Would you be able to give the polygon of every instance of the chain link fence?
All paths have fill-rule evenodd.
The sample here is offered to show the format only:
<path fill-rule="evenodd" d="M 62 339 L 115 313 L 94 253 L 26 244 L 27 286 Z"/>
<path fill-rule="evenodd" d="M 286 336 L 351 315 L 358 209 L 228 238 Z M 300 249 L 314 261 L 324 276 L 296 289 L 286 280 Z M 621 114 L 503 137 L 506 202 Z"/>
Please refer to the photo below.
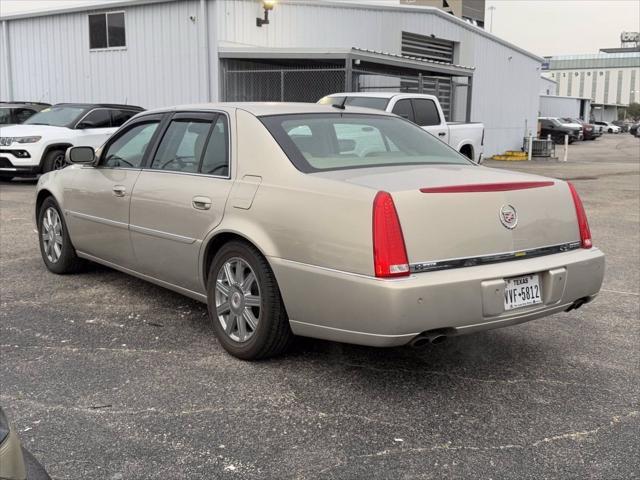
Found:
<path fill-rule="evenodd" d="M 353 68 L 349 82 L 347 70 L 342 66 L 331 65 L 297 66 L 276 66 L 245 61 L 228 60 L 223 64 L 222 81 L 222 100 L 234 102 L 253 101 L 297 102 L 317 102 L 320 98 L 333 93 L 347 91 L 363 92 L 372 91 L 383 91 L 409 93 L 424 93 L 436 96 L 439 100 L 447 120 L 452 121 L 454 109 L 454 89 L 462 84 L 457 84 L 449 77 L 419 75 L 409 76 Z"/>
<path fill-rule="evenodd" d="M 288 102 L 315 102 L 327 94 L 344 90 L 345 80 L 345 69 L 275 69 L 271 70 L 230 70 L 225 72 L 223 101 L 265 101 Z"/>

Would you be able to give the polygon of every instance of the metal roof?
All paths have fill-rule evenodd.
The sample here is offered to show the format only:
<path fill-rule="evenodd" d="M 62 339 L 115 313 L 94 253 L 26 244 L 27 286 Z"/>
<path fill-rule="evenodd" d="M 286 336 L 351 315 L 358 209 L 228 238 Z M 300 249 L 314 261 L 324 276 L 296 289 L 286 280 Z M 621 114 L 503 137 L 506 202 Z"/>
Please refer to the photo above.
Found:
<path fill-rule="evenodd" d="M 445 74 L 453 76 L 468 77 L 472 76 L 475 69 L 470 67 L 423 59 L 391 53 L 358 48 L 357 47 L 347 48 L 314 49 L 308 48 L 278 48 L 251 46 L 242 46 L 220 45 L 218 52 L 219 58 L 248 59 L 293 59 L 316 60 L 347 60 L 348 58 L 383 65 Z"/>
<path fill-rule="evenodd" d="M 558 56 L 548 57 L 547 60 L 549 64 L 548 70 L 579 69 L 608 68 L 635 67 L 640 67 L 640 52 L 625 52 L 623 53 L 605 53 L 576 55 Z"/>
<path fill-rule="evenodd" d="M 178 0 L 111 0 L 98 3 L 83 3 L 77 0 L 76 5 L 49 9 L 45 10 L 29 11 L 6 15 L 0 14 L 0 21 L 30 18 L 63 14 L 83 12 L 97 10 L 106 10 L 128 6 L 132 6 L 176 1 Z"/>
<path fill-rule="evenodd" d="M 544 59 L 488 32 L 448 13 L 435 7 L 400 4 L 383 4 L 374 0 L 369 3 L 357 3 L 348 1 L 328 0 L 317 0 L 313 3 L 306 0 L 279 0 L 279 3 L 286 4 L 325 6 L 337 8 L 350 8 L 387 11 L 422 13 L 437 16 L 444 20 L 505 46 L 542 63 Z M 139 5 L 177 1 L 178 0 L 116 0 L 97 4 L 87 4 L 70 7 L 6 15 L 0 15 L 0 20 L 11 20 L 54 15 L 125 7 Z"/>

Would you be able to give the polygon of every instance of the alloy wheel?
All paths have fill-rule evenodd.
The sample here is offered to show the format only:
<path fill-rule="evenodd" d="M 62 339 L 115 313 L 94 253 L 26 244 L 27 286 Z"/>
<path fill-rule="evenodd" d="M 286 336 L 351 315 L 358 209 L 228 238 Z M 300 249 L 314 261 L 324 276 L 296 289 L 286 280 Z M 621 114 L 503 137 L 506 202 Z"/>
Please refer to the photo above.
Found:
<path fill-rule="evenodd" d="M 227 260 L 220 269 L 217 275 L 215 290 L 215 307 L 218 320 L 227 336 L 236 342 L 243 343 L 249 340 L 255 333 L 260 319 L 261 309 L 261 296 L 260 287 L 256 276 L 250 265 L 240 257 L 234 257 Z"/>
<path fill-rule="evenodd" d="M 64 153 L 59 153 L 61 154 L 56 155 L 52 163 L 52 170 L 59 170 L 65 167 L 65 157 Z"/>
<path fill-rule="evenodd" d="M 63 243 L 63 228 L 61 219 L 56 208 L 48 207 L 42 218 L 42 225 L 41 232 L 44 250 L 44 252 L 50 263 L 57 263 L 61 256 Z"/>

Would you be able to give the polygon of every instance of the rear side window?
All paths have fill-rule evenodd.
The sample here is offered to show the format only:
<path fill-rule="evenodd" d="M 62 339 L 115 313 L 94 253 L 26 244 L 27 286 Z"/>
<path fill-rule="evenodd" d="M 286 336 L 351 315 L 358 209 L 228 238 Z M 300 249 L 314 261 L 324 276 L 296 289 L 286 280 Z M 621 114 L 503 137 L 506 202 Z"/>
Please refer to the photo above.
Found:
<path fill-rule="evenodd" d="M 86 128 L 111 128 L 111 115 L 110 110 L 104 109 L 97 109 L 87 114 L 84 118 L 80 120 L 79 127 Z"/>
<path fill-rule="evenodd" d="M 134 111 L 122 110 L 111 110 L 112 118 L 112 127 L 119 127 L 139 112 Z"/>
<path fill-rule="evenodd" d="M 350 114 L 330 114 L 279 115 L 259 118 L 274 137 L 296 168 L 306 173 L 352 168 L 365 168 L 402 165 L 455 164 L 470 165 L 469 160 L 416 125 L 397 117 L 382 115 Z"/>
<path fill-rule="evenodd" d="M 426 126 L 441 125 L 440 117 L 435 103 L 433 100 L 423 99 L 413 99 L 413 104 L 416 124 L 422 126 Z"/>
<path fill-rule="evenodd" d="M 413 122 L 415 121 L 415 118 L 410 99 L 402 99 L 397 102 L 394 106 L 392 112 L 393 113 L 404 118 Z"/>
<path fill-rule="evenodd" d="M 200 173 L 221 176 L 229 176 L 229 170 L 228 125 L 226 116 L 220 114 L 211 132 L 201 163 Z"/>

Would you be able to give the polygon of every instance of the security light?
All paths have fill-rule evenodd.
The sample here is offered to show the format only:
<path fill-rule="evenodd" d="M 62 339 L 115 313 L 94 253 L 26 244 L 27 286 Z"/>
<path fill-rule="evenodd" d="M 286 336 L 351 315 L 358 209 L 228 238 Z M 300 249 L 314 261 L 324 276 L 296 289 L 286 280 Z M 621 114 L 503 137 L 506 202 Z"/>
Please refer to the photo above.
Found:
<path fill-rule="evenodd" d="M 262 4 L 264 11 L 264 18 L 256 17 L 256 23 L 257 27 L 261 27 L 263 25 L 269 25 L 269 19 L 268 12 L 274 8 L 276 1 L 274 0 L 262 0 Z"/>

